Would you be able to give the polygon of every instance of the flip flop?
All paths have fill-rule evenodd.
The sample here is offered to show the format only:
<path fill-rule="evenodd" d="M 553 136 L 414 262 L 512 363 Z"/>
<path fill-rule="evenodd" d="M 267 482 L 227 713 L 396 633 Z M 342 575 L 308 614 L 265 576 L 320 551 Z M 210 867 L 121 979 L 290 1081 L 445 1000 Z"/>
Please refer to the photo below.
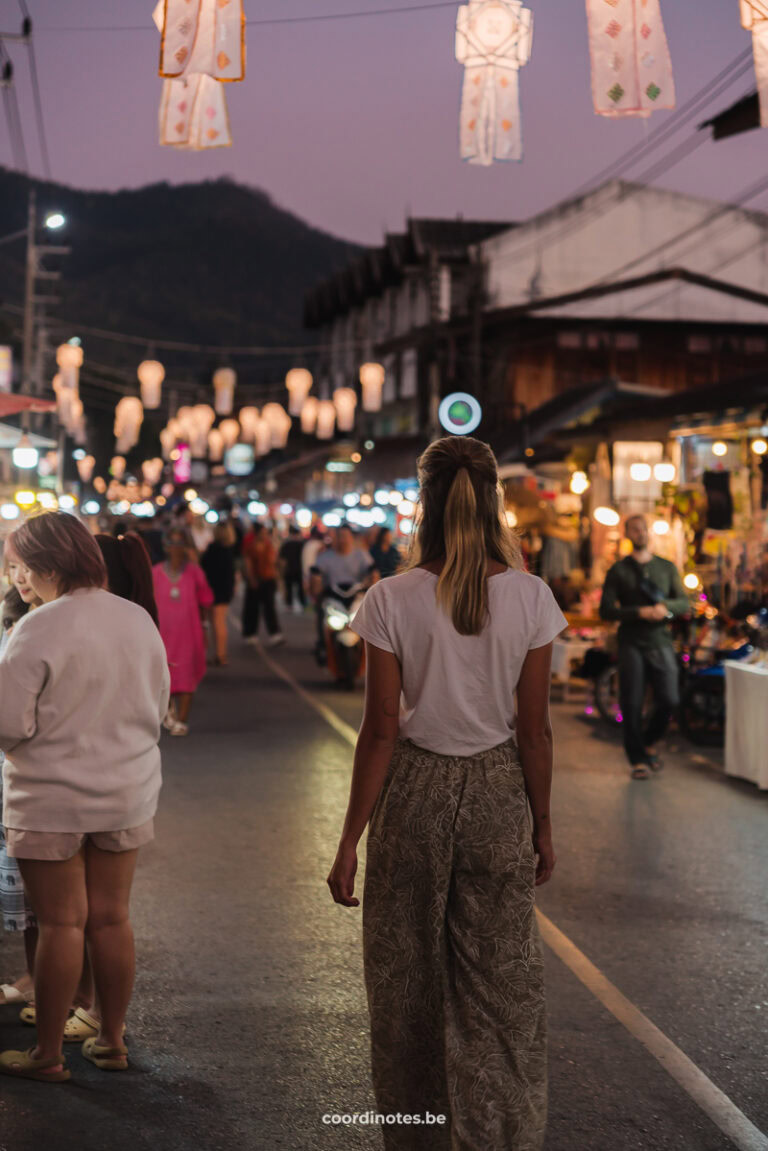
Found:
<path fill-rule="evenodd" d="M 95 1037 L 86 1040 L 82 1048 L 82 1056 L 101 1070 L 110 1071 L 124 1071 L 128 1069 L 127 1055 L 129 1051 L 124 1046 L 113 1048 L 98 1045 Z"/>
<path fill-rule="evenodd" d="M 19 991 L 14 985 L 1 984 L 0 987 L 0 995 L 2 995 L 2 1000 L 0 1000 L 0 1006 L 19 1003 L 27 1001 L 28 996 Z"/>
<path fill-rule="evenodd" d="M 0 1074 L 43 1082 L 59 1083 L 68 1081 L 71 1077 L 71 1072 L 67 1069 L 64 1057 L 58 1057 L 51 1059 L 37 1059 L 33 1058 L 34 1047 L 26 1051 L 6 1050 L 0 1054 Z M 50 1070 L 56 1067 L 61 1067 L 58 1071 Z"/>

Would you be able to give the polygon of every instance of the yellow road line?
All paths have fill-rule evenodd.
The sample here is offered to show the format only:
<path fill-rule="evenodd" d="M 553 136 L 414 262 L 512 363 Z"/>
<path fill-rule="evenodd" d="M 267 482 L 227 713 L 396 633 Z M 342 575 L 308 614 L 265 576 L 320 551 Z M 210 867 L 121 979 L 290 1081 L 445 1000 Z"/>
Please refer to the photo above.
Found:
<path fill-rule="evenodd" d="M 768 1151 L 768 1138 L 740 1110 L 670 1039 L 621 993 L 557 926 L 537 909 L 542 938 L 554 953 L 592 994 L 646 1049 L 700 1108 L 740 1151 Z M 312 708 L 353 748 L 356 743 L 358 733 L 329 707 L 314 697 L 280 664 L 259 645 L 257 650 L 268 667 L 294 690 L 297 695 Z"/>

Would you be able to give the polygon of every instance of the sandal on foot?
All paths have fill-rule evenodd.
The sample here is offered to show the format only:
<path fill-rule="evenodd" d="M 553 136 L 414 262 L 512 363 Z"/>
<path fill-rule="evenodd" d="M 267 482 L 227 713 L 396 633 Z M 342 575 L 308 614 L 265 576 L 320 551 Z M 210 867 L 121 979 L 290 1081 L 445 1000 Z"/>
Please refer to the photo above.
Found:
<path fill-rule="evenodd" d="M 98 1045 L 95 1037 L 86 1040 L 82 1048 L 82 1055 L 99 1069 L 107 1071 L 124 1071 L 128 1069 L 127 1059 L 128 1051 L 124 1046 L 113 1048 Z"/>
<path fill-rule="evenodd" d="M 24 1052 L 12 1050 L 8 1050 L 0 1053 L 0 1074 L 44 1082 L 51 1082 L 55 1083 L 68 1081 L 71 1077 L 71 1072 L 67 1069 L 64 1057 L 58 1057 L 51 1059 L 37 1059 L 33 1057 L 34 1047 Z"/>
<path fill-rule="evenodd" d="M 12 985 L 2 984 L 0 988 L 0 1006 L 22 1003 L 27 1001 L 29 993 L 25 994 L 20 991 L 16 986 Z"/>
<path fill-rule="evenodd" d="M 21 1010 L 19 1018 L 24 1024 L 31 1026 L 36 1026 L 36 1009 L 34 1003 L 30 1003 Z"/>
<path fill-rule="evenodd" d="M 650 774 L 647 766 L 640 764 L 632 767 L 631 772 L 631 778 L 635 780 L 645 780 L 649 779 Z"/>
<path fill-rule="evenodd" d="M 64 1042 L 82 1042 L 89 1038 L 98 1036 L 101 1026 L 100 1021 L 92 1016 L 83 1007 L 78 1007 L 66 1022 L 63 1036 Z"/>

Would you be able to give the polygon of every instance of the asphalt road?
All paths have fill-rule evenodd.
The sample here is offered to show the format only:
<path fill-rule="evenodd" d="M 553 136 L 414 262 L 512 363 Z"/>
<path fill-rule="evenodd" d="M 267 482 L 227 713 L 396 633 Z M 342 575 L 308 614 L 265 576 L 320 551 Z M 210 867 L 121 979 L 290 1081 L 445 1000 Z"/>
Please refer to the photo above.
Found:
<path fill-rule="evenodd" d="M 53 1087 L 0 1079 L 0 1151 L 99 1149 L 143 1151 L 380 1148 L 375 1129 L 326 1126 L 321 1117 L 328 1112 L 364 1112 L 374 1106 L 368 1068 L 368 1033 L 361 960 L 360 913 L 334 906 L 323 883 L 333 856 L 346 800 L 351 762 L 350 745 L 252 650 L 234 640 L 231 666 L 210 671 L 195 703 L 190 737 L 164 741 L 165 782 L 156 843 L 143 850 L 133 901 L 140 970 L 129 1022 L 130 1072 L 118 1076 L 102 1074 L 71 1052 L 72 1083 Z M 759 1129 L 768 1133 L 768 799 L 682 748 L 671 750 L 663 776 L 642 784 L 629 782 L 617 746 L 572 703 L 556 705 L 557 771 L 553 814 L 559 863 L 554 881 L 540 892 L 540 909 Z M 548 1151 L 731 1151 L 734 1145 L 654 1057 L 547 948 L 551 1079 Z M 360 722 L 361 694 L 337 693 L 310 659 L 311 621 L 286 617 L 289 644 L 274 656 L 310 693 L 355 727 Z M 28 1046 L 33 1037 L 12 1008 L 0 1008 L 0 1047 Z M 21 949 L 8 935 L 0 941 L 0 982 L 17 971 Z"/>

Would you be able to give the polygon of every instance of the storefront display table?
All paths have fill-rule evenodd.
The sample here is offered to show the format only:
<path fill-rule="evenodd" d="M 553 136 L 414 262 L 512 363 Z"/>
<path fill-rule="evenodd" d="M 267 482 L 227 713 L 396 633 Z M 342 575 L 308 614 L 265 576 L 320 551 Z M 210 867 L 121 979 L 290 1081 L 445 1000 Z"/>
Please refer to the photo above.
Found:
<path fill-rule="evenodd" d="M 725 769 L 727 774 L 751 781 L 761 789 L 768 790 L 768 667 L 726 661 L 726 744 Z"/>

